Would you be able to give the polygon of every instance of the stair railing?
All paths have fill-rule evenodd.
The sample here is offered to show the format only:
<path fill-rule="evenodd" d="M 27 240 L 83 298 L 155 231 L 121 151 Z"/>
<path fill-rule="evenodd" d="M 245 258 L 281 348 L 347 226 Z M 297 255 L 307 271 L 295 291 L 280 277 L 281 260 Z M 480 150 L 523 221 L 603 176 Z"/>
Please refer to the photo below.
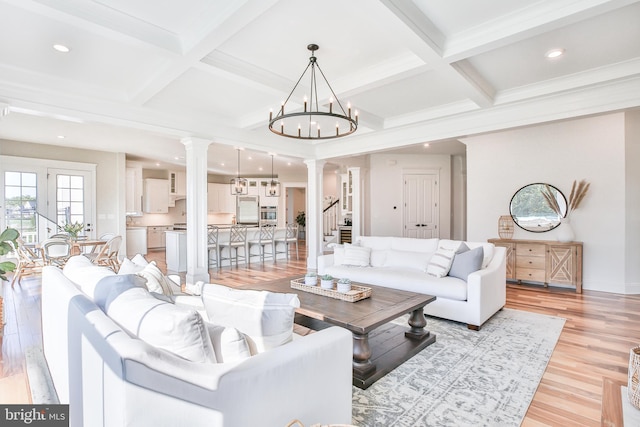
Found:
<path fill-rule="evenodd" d="M 323 235 L 331 235 L 333 231 L 337 230 L 337 228 L 339 217 L 339 198 L 328 205 L 323 211 Z"/>

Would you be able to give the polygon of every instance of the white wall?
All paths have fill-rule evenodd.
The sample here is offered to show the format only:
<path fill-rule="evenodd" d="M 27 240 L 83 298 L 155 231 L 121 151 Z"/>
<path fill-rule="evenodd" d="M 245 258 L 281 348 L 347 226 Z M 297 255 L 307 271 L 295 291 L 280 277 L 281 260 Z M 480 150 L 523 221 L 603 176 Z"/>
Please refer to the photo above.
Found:
<path fill-rule="evenodd" d="M 451 157 L 446 155 L 411 155 L 371 154 L 369 160 L 369 187 L 365 196 L 370 202 L 365 204 L 365 209 L 369 209 L 369 213 L 364 217 L 369 219 L 369 224 L 364 226 L 364 230 L 375 236 L 403 236 L 403 173 L 409 170 L 437 170 L 440 176 L 439 189 L 440 238 L 447 238 L 451 237 L 451 202 L 452 186 Z"/>
<path fill-rule="evenodd" d="M 626 143 L 625 164 L 626 176 L 625 209 L 626 213 L 625 234 L 627 237 L 627 244 L 625 252 L 626 256 L 625 265 L 626 263 L 626 293 L 640 294 L 640 193 L 639 189 L 640 185 L 640 167 L 638 167 L 640 159 L 640 111 L 636 111 L 629 113 L 625 113 L 625 137 Z"/>
<path fill-rule="evenodd" d="M 625 172 L 625 163 L 638 164 L 637 135 L 635 147 L 635 160 L 625 159 L 625 114 L 620 113 L 562 122 L 466 138 L 462 141 L 467 144 L 468 240 L 481 241 L 497 236 L 498 217 L 508 215 L 511 196 L 525 184 L 541 182 L 552 184 L 561 190 L 568 199 L 573 180 L 585 179 L 592 184 L 582 204 L 572 215 L 572 223 L 577 241 L 584 242 L 583 263 L 583 289 L 625 293 L 626 289 L 627 258 L 638 264 L 637 246 L 632 256 L 624 254 L 627 240 L 638 240 L 638 235 L 629 236 L 625 229 L 629 209 L 625 206 L 627 179 Z M 517 227 L 513 239 L 556 240 L 558 229 L 543 233 L 527 232 Z M 628 181 L 638 193 L 638 172 L 634 172 L 635 176 Z M 638 211 L 637 199 L 632 209 Z"/>

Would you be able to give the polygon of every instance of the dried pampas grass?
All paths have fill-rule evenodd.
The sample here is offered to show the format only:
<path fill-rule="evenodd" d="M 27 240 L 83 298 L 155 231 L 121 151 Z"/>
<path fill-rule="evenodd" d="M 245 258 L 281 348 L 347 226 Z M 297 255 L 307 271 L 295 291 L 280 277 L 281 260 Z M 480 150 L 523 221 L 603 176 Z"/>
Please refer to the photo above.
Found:
<path fill-rule="evenodd" d="M 551 210 L 560 217 L 563 217 L 562 212 L 555 196 L 549 185 L 545 184 L 543 189 L 542 194 Z"/>
<path fill-rule="evenodd" d="M 569 206 L 568 211 L 566 216 L 568 216 L 575 210 L 579 207 L 586 194 L 588 191 L 590 184 L 583 179 L 579 183 L 574 180 L 569 198 Z"/>

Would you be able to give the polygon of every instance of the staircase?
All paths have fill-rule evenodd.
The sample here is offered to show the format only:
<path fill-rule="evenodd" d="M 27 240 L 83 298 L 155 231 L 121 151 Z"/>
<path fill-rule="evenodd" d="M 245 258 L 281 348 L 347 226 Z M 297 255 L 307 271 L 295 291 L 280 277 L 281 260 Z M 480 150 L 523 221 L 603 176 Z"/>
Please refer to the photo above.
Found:
<path fill-rule="evenodd" d="M 323 211 L 323 251 L 330 250 L 327 246 L 331 243 L 338 243 L 339 239 L 338 238 L 339 232 L 337 227 L 339 218 L 339 199 L 331 202 Z"/>

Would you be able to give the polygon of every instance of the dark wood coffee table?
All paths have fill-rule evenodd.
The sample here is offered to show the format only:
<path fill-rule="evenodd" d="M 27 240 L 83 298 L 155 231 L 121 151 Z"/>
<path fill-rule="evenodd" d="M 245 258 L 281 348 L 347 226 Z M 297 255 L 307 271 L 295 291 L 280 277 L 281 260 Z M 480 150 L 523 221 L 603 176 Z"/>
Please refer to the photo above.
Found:
<path fill-rule="evenodd" d="M 373 288 L 371 297 L 355 302 L 348 302 L 291 288 L 291 280 L 298 277 L 289 278 L 243 286 L 240 288 L 262 290 L 284 293 L 297 293 L 301 305 L 297 312 L 295 322 L 311 329 L 318 330 L 334 325 L 349 329 L 353 335 L 353 384 L 361 389 L 365 389 L 386 374 L 435 341 L 437 337 L 425 329 L 426 321 L 423 311 L 425 305 L 435 300 L 434 296 L 421 294 L 365 284 L 361 285 Z M 388 322 L 410 312 L 409 328 Z"/>

